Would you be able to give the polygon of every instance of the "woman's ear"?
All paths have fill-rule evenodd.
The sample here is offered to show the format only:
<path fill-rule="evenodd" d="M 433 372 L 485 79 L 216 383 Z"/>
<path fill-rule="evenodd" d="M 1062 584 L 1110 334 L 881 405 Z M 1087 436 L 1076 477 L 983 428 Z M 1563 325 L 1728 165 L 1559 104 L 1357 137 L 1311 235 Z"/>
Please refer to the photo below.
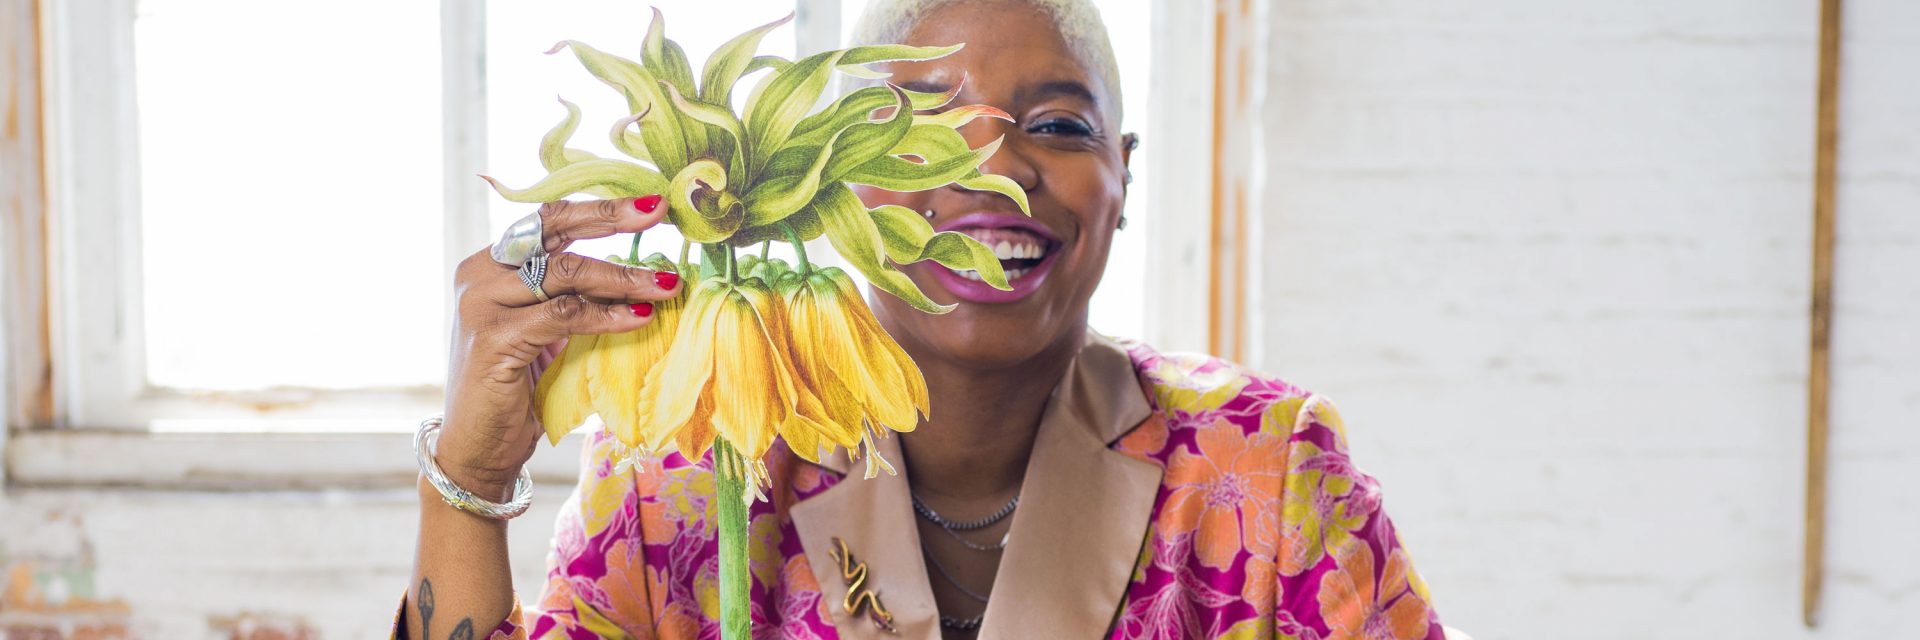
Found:
<path fill-rule="evenodd" d="M 1121 138 L 1121 149 L 1123 173 L 1123 184 L 1130 184 L 1132 180 L 1132 176 L 1130 168 L 1130 163 L 1131 153 L 1140 145 L 1140 137 L 1135 133 L 1124 133 Z"/>

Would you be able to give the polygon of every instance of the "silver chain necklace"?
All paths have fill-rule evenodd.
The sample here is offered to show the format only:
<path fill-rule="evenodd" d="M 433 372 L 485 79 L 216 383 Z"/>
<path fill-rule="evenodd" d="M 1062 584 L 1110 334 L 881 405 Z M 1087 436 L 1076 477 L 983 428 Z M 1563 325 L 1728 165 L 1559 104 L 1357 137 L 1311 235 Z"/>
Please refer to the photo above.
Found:
<path fill-rule="evenodd" d="M 921 517 L 949 531 L 968 531 L 980 529 L 991 525 L 1003 519 L 1014 512 L 1019 502 L 1020 497 L 1017 493 L 1002 509 L 992 515 L 978 520 L 966 522 L 954 522 L 943 517 L 929 507 L 916 496 L 910 494 L 915 511 Z"/>

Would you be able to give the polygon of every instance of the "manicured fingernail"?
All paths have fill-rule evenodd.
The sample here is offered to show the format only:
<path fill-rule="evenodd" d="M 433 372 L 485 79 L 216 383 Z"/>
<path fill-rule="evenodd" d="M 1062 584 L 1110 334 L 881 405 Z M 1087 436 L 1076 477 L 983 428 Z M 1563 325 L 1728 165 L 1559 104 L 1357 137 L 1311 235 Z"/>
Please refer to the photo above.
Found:
<path fill-rule="evenodd" d="M 662 196 L 656 194 L 641 197 L 636 199 L 633 203 L 634 208 L 643 213 L 650 214 L 657 210 L 662 202 Z"/>
<path fill-rule="evenodd" d="M 654 279 L 658 287 L 663 290 L 671 290 L 678 284 L 679 280 L 678 274 L 673 272 L 662 271 L 654 273 Z"/>
<path fill-rule="evenodd" d="M 653 314 L 654 308 L 652 303 L 637 303 L 628 305 L 631 311 L 635 316 L 642 318 L 648 318 Z"/>

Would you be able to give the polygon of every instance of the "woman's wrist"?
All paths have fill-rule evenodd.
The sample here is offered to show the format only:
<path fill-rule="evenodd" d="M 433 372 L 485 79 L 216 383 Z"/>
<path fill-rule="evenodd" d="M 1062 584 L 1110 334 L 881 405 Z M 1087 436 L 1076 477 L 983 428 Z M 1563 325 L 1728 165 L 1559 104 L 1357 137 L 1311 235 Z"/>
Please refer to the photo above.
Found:
<path fill-rule="evenodd" d="M 497 451 L 481 452 L 473 451 L 461 437 L 447 437 L 443 435 L 437 444 L 433 459 L 446 477 L 459 487 L 483 499 L 491 501 L 504 501 L 511 498 L 511 492 L 525 460 L 513 461 L 506 453 Z"/>

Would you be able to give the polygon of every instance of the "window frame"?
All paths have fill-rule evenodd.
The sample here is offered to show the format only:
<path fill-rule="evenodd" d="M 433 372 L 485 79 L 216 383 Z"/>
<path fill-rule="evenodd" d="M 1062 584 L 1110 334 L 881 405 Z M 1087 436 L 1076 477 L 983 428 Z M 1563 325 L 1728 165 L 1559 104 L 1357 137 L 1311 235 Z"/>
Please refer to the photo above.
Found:
<path fill-rule="evenodd" d="M 38 292 L 42 317 L 8 319 L 4 328 L 13 346 L 30 339 L 24 332 L 45 330 L 44 379 L 22 380 L 26 352 L 8 354 L 14 380 L 4 401 L 9 427 L 4 466 L 10 482 L 54 486 L 124 486 L 232 489 L 388 487 L 411 482 L 415 472 L 408 445 L 413 420 L 440 410 L 442 389 L 290 390 L 199 395 L 146 385 L 140 235 L 139 203 L 138 128 L 133 61 L 135 0 L 79 2 L 40 1 L 38 49 L 46 195 L 44 210 L 19 212 L 43 222 L 46 287 Z M 1145 211 L 1212 211 L 1211 164 L 1174 159 L 1211 157 L 1213 74 L 1191 72 L 1213 64 L 1214 16 L 1171 0 L 1150 0 L 1156 41 L 1185 43 L 1153 57 L 1150 107 L 1157 114 L 1146 134 L 1155 184 Z M 485 189 L 471 178 L 486 161 L 485 2 L 441 0 L 445 281 L 459 260 L 489 240 Z M 1210 277 L 1212 238 L 1206 221 L 1185 224 L 1157 216 L 1147 241 L 1146 341 L 1166 350 L 1202 350 L 1207 337 L 1206 290 L 1189 284 Z M 840 0 L 796 0 L 796 42 L 803 53 L 839 45 Z M 576 470 L 579 436 L 561 445 L 575 454 L 534 456 L 536 479 L 570 483 Z M 367 419 L 407 416 L 387 429 L 365 429 Z M 155 430 L 160 421 L 185 423 L 184 431 Z M 443 307 L 450 320 L 453 303 L 449 286 Z M 35 244 L 36 238 L 9 238 L 10 244 Z M 278 421 L 305 427 L 259 426 Z M 3 159 L 40 163 L 41 157 Z"/>

